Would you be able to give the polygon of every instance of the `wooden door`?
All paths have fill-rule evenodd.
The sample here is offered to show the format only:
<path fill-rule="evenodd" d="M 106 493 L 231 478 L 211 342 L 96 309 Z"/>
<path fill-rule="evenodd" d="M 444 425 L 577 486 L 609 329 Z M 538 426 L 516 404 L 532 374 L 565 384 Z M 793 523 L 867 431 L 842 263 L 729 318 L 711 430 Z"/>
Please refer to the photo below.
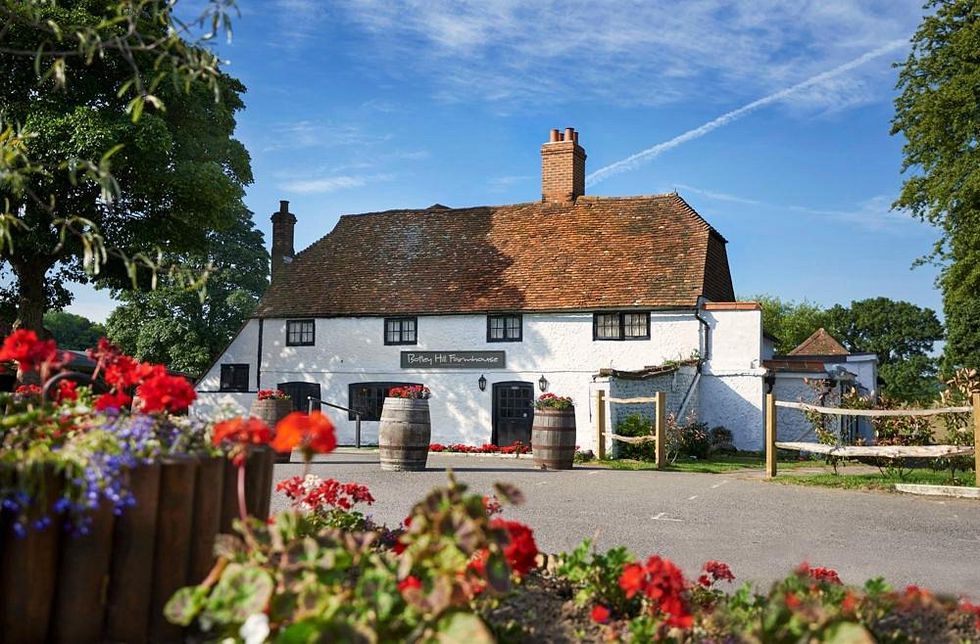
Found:
<path fill-rule="evenodd" d="M 534 387 L 532 383 L 524 382 L 505 382 L 493 384 L 493 424 L 492 443 L 502 447 L 511 445 L 517 441 L 530 445 L 531 430 L 533 418 Z"/>

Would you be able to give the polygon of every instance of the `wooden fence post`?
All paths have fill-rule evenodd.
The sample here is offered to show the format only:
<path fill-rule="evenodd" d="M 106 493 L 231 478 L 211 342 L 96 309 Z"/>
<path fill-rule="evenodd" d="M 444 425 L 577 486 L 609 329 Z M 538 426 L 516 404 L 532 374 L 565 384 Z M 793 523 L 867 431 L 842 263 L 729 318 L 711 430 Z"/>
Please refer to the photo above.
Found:
<path fill-rule="evenodd" d="M 597 393 L 597 410 L 596 417 L 597 421 L 596 444 L 596 457 L 600 460 L 605 460 L 606 456 L 605 425 L 606 425 L 605 400 L 605 391 L 600 389 Z"/>
<path fill-rule="evenodd" d="M 980 487 L 980 393 L 973 393 L 973 401 L 974 447 L 976 487 Z"/>
<path fill-rule="evenodd" d="M 659 390 L 655 395 L 656 416 L 655 425 L 655 462 L 658 469 L 664 469 L 666 460 L 665 451 L 666 416 L 665 409 L 665 393 Z"/>
<path fill-rule="evenodd" d="M 776 443 L 777 430 L 775 396 L 772 392 L 766 394 L 765 399 L 765 454 L 766 478 L 774 478 L 777 474 Z"/>

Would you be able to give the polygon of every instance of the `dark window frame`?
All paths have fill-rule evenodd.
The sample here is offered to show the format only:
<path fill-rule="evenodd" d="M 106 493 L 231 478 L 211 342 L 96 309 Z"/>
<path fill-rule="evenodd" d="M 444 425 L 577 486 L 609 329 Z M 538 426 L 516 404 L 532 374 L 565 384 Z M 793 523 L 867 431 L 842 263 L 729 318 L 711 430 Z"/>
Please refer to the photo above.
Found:
<path fill-rule="evenodd" d="M 220 367 L 219 386 L 219 391 L 224 392 L 238 392 L 240 393 L 249 391 L 249 377 L 250 365 L 247 363 L 221 363 Z M 232 370 L 232 376 L 226 377 L 226 368 Z M 243 377 L 236 374 L 239 369 L 244 375 Z M 240 379 L 240 385 L 235 382 L 236 376 Z"/>
<path fill-rule="evenodd" d="M 364 421 L 379 421 L 384 398 L 386 397 L 389 390 L 396 387 L 415 386 L 421 386 L 420 383 L 416 383 L 397 381 L 369 381 L 365 382 L 352 383 L 348 385 L 348 407 L 352 410 L 362 411 L 361 418 Z M 384 389 L 384 395 L 372 395 L 372 404 L 376 404 L 376 409 L 370 409 L 366 410 L 362 407 L 358 407 L 355 403 L 356 389 L 361 388 Z M 356 420 L 356 414 L 352 411 L 348 411 L 348 419 L 352 421 Z"/>
<path fill-rule="evenodd" d="M 285 332 L 286 334 L 286 346 L 315 346 L 315 319 L 302 318 L 304 319 L 287 319 Z M 310 339 L 308 342 L 302 340 L 302 337 L 305 333 L 301 326 L 297 333 L 301 340 L 295 342 L 290 340 L 291 334 L 290 326 L 298 324 L 311 324 Z"/>
<path fill-rule="evenodd" d="M 514 342 L 523 342 L 523 318 L 522 314 L 487 314 L 487 343 Z M 504 337 L 500 338 L 493 338 L 491 332 L 492 322 L 495 318 L 503 320 L 504 326 Z M 507 320 L 517 319 L 517 337 L 508 337 L 508 331 Z"/>
<path fill-rule="evenodd" d="M 607 311 L 594 313 L 593 318 L 593 341 L 620 341 L 649 340 L 651 336 L 650 333 L 650 311 L 626 311 Z M 618 337 L 599 337 L 599 320 L 600 316 L 618 316 L 619 328 L 619 333 Z M 626 335 L 626 315 L 641 315 L 645 316 L 646 335 Z"/>
<path fill-rule="evenodd" d="M 394 317 L 388 317 L 384 318 L 383 333 L 383 338 L 385 346 L 405 346 L 418 344 L 418 320 L 417 316 L 398 316 Z M 388 326 L 390 322 L 398 322 L 399 326 L 398 335 L 399 339 L 397 341 L 389 340 Z M 406 332 L 402 324 L 410 320 L 413 324 L 413 339 L 405 341 L 404 337 Z"/>

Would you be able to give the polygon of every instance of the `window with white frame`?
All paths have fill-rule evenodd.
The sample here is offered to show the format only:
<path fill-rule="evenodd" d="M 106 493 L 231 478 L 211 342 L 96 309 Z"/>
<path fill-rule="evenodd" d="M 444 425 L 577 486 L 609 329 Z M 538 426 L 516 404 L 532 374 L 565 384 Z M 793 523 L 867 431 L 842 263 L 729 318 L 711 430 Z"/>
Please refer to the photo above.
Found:
<path fill-rule="evenodd" d="M 286 327 L 286 346 L 313 346 L 315 343 L 315 323 L 313 319 L 307 320 L 287 320 Z"/>
<path fill-rule="evenodd" d="M 387 345 L 413 345 L 417 344 L 417 318 L 413 317 L 397 317 L 395 318 L 385 318 L 384 323 L 384 343 Z"/>
<path fill-rule="evenodd" d="M 619 312 L 598 313 L 594 314 L 593 336 L 595 340 L 638 340 L 650 338 L 650 312 L 635 312 L 623 311 Z"/>

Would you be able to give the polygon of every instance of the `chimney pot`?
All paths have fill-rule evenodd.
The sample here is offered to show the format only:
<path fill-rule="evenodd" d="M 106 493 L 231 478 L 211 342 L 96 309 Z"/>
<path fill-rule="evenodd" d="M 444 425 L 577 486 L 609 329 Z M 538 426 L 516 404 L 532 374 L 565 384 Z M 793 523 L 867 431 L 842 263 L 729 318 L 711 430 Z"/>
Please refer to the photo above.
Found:
<path fill-rule="evenodd" d="M 568 141 L 574 141 L 574 129 L 570 127 L 565 129 L 563 140 Z"/>
<path fill-rule="evenodd" d="M 280 200 L 280 207 L 279 212 L 284 213 L 288 213 L 289 204 L 289 200 Z"/>
<path fill-rule="evenodd" d="M 560 136 L 559 131 L 558 129 L 552 129 L 550 132 L 550 141 L 548 142 L 557 142 L 560 140 Z"/>

